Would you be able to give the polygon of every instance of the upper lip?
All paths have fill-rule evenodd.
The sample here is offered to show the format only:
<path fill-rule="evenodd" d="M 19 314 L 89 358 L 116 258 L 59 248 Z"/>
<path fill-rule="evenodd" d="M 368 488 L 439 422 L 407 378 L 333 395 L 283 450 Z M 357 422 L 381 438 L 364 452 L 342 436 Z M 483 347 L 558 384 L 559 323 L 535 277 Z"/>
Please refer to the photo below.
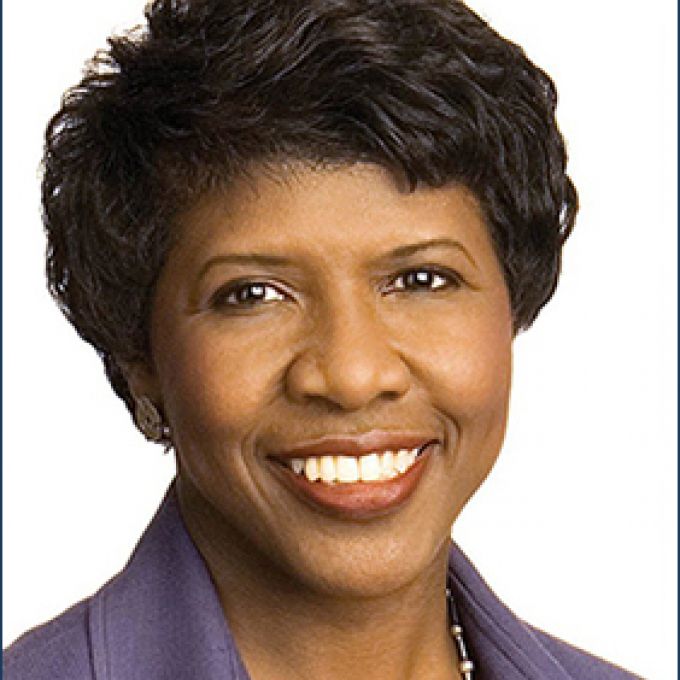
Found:
<path fill-rule="evenodd" d="M 393 432 L 373 430 L 365 433 L 353 435 L 326 435 L 275 453 L 274 456 L 278 458 L 303 458 L 311 456 L 334 455 L 340 455 L 359 456 L 377 451 L 421 448 L 439 439 L 435 436 L 413 432 Z"/>

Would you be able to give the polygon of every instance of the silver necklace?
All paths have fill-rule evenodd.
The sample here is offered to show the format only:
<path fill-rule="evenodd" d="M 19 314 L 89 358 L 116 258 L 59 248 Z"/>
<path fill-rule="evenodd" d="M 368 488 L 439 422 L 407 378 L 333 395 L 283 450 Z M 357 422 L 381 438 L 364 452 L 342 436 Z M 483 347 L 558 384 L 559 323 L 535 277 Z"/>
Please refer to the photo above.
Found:
<path fill-rule="evenodd" d="M 459 660 L 458 667 L 463 677 L 463 680 L 473 680 L 474 665 L 472 661 L 469 657 L 463 634 L 463 629 L 460 624 L 452 592 L 447 584 L 446 593 L 450 626 L 450 632 L 456 645 Z"/>

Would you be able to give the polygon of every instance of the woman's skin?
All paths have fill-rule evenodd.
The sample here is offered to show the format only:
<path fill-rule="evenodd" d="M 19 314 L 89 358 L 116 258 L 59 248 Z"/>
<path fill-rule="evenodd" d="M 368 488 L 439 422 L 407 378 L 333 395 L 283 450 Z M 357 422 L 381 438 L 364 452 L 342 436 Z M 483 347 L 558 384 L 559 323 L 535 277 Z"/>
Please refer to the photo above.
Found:
<path fill-rule="evenodd" d="M 507 287 L 478 204 L 470 192 L 459 186 L 404 192 L 386 170 L 366 163 L 331 169 L 289 168 L 259 172 L 203 199 L 178 219 L 179 236 L 158 281 L 152 313 L 152 365 L 132 367 L 129 381 L 134 395 L 148 395 L 161 407 L 170 426 L 177 454 L 179 499 L 183 518 L 211 573 L 239 649 L 253 679 L 458 679 L 455 650 L 448 632 L 444 591 L 451 524 L 497 460 L 505 428 L 510 383 L 513 328 Z M 372 447 L 384 432 L 392 444 L 400 440 L 432 442 L 411 472 L 416 482 L 391 482 L 325 484 L 321 502 L 305 492 L 307 482 L 283 466 L 281 454 L 308 442 L 326 446 L 329 437 L 349 435 L 348 448 Z"/>

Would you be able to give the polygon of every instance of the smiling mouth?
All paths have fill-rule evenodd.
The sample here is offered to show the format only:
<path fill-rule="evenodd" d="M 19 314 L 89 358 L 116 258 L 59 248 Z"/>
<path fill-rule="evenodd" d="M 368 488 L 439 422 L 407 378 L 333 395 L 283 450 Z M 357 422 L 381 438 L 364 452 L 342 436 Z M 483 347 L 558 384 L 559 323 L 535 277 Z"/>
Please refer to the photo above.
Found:
<path fill-rule="evenodd" d="M 325 453 L 277 457 L 271 457 L 275 476 L 301 500 L 315 509 L 343 519 L 369 519 L 382 515 L 399 507 L 413 494 L 422 478 L 437 442 L 431 440 L 416 446 L 373 451 L 354 455 Z"/>

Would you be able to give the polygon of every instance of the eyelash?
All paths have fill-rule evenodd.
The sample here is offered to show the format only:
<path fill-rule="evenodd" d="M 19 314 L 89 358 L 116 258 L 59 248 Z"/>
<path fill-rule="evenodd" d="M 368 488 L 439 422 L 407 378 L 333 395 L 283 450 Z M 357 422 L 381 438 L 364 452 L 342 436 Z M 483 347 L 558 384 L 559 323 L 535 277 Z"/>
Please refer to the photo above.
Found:
<path fill-rule="evenodd" d="M 280 300 L 284 295 L 274 285 L 259 281 L 245 281 L 229 285 L 229 286 L 218 291 L 212 299 L 212 305 L 216 307 L 251 308 L 261 303 L 271 302 L 273 300 L 261 299 L 257 299 L 248 301 L 238 300 L 239 294 L 255 288 L 275 290 Z"/>
<path fill-rule="evenodd" d="M 420 285 L 410 288 L 405 286 L 394 289 L 400 292 L 407 292 L 410 290 L 413 292 L 436 292 L 451 288 L 456 289 L 460 287 L 462 282 L 460 277 L 453 272 L 447 271 L 432 267 L 420 267 L 406 270 L 396 275 L 392 281 L 395 282 L 400 279 L 406 278 L 410 275 L 416 275 L 425 274 L 428 280 L 440 279 L 442 283 L 439 283 L 435 288 L 429 286 L 421 287 Z"/>
<path fill-rule="evenodd" d="M 388 292 L 396 292 L 401 293 L 414 292 L 418 293 L 437 292 L 449 289 L 458 289 L 461 285 L 461 278 L 453 272 L 431 267 L 421 267 L 406 270 L 399 273 L 391 281 Z M 277 291 L 277 300 L 285 299 L 285 294 L 272 284 L 262 281 L 243 281 L 234 283 L 218 291 L 212 298 L 212 306 L 219 307 L 228 307 L 246 309 L 255 307 L 273 301 L 269 299 L 262 299 L 248 300 L 238 299 L 239 294 L 255 288 Z M 408 288 L 405 283 L 400 286 L 395 286 L 396 282 L 409 276 L 425 274 L 430 285 L 425 287 L 418 285 Z M 436 287 L 431 286 L 436 281 Z"/>

